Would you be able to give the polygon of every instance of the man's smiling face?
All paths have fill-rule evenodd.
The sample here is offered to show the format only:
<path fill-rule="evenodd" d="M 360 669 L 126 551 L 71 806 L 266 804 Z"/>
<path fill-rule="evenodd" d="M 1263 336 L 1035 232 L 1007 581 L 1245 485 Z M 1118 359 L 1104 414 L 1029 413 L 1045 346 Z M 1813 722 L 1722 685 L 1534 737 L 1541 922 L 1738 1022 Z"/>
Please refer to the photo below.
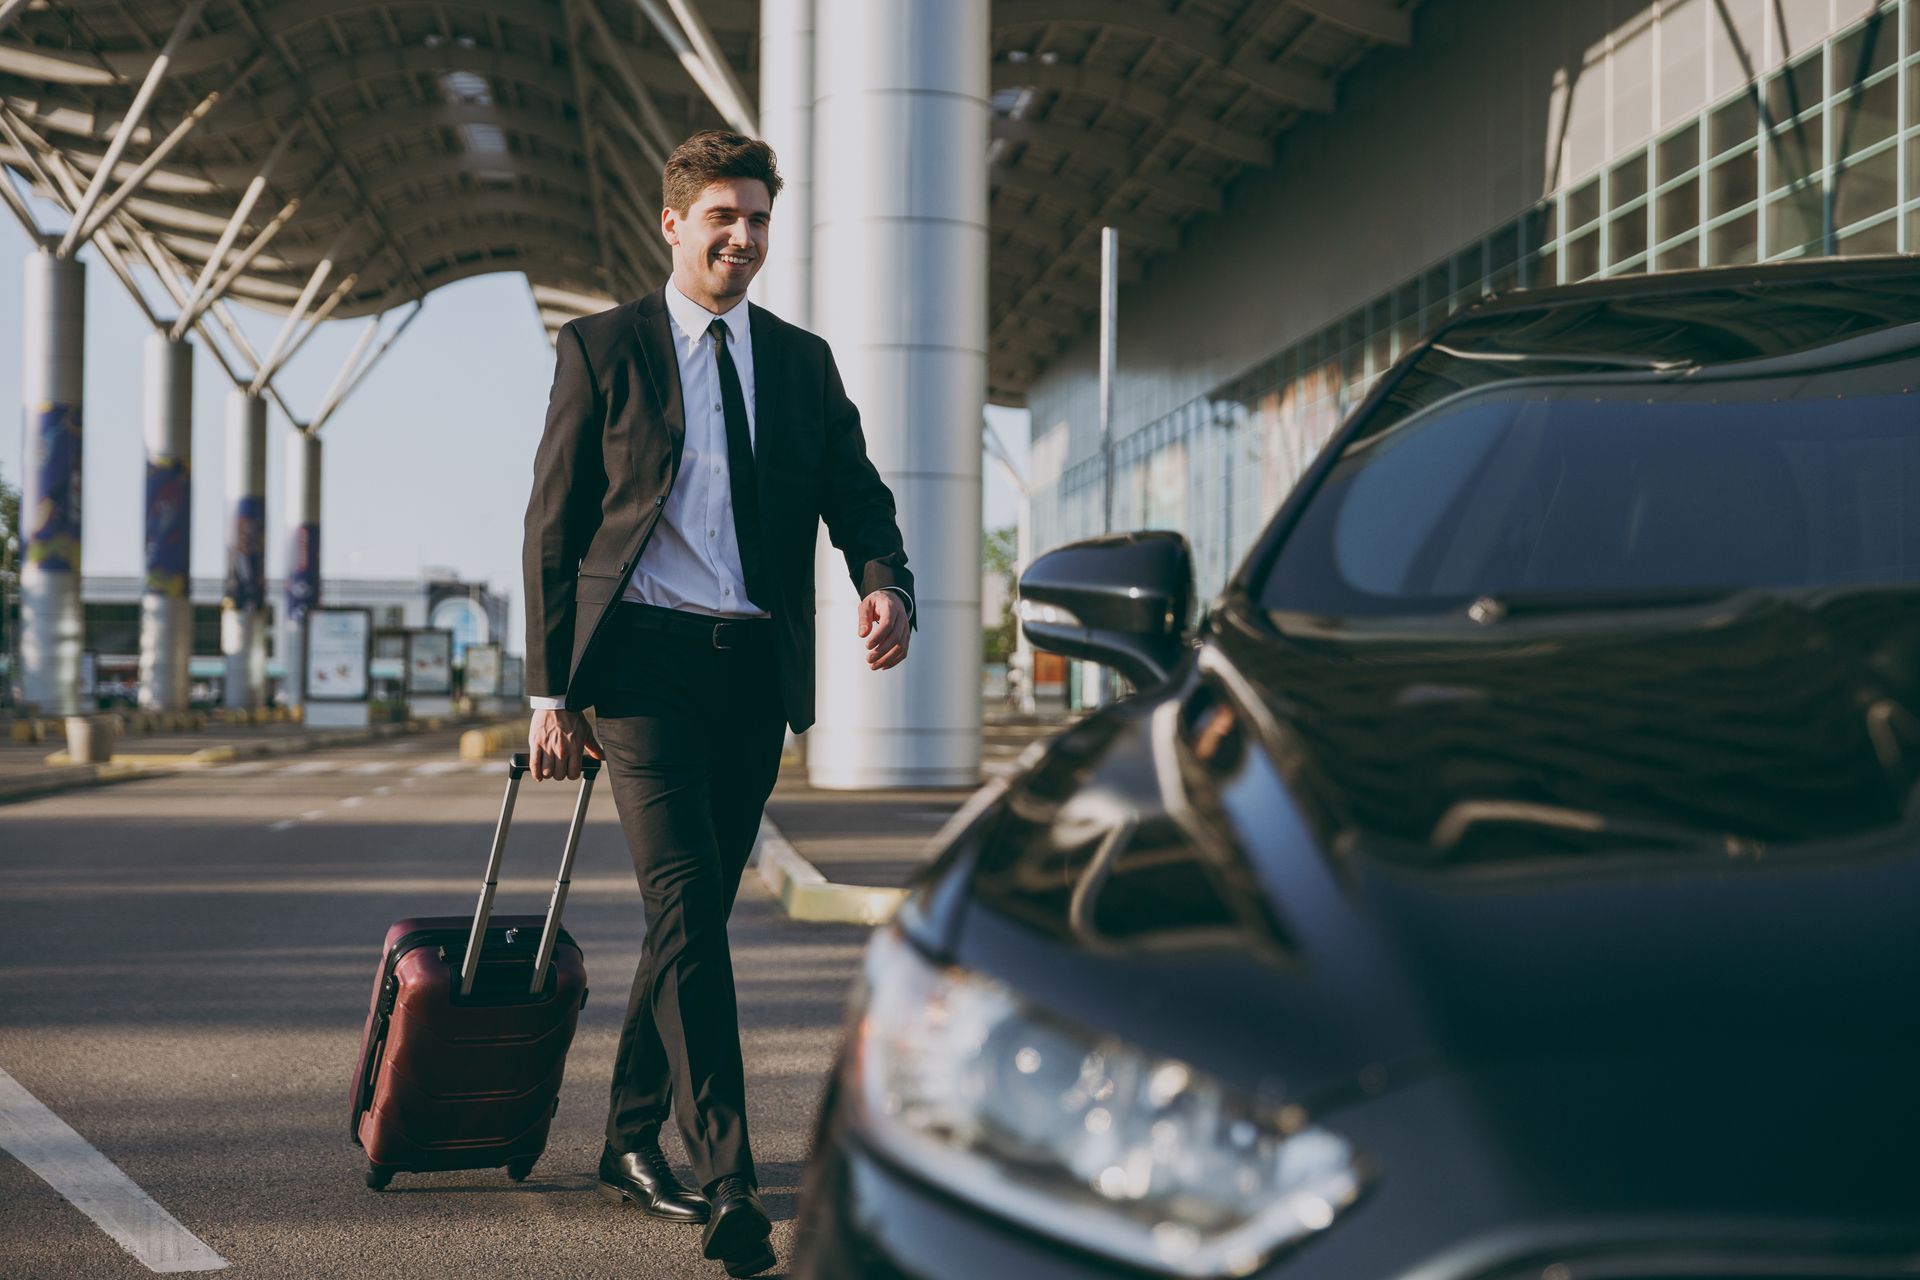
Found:
<path fill-rule="evenodd" d="M 672 247 L 675 283 L 689 298 L 716 313 L 728 309 L 744 294 L 765 258 L 772 199 L 765 183 L 757 179 L 728 178 L 709 183 L 684 213 L 668 207 L 662 211 L 662 231 Z"/>

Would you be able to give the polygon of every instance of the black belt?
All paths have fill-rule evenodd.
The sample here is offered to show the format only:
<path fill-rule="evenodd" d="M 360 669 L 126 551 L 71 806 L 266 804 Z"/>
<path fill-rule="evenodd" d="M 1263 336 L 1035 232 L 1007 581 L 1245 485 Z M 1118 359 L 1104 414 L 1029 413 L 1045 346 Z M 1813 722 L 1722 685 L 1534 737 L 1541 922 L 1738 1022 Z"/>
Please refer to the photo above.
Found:
<path fill-rule="evenodd" d="M 717 650 L 740 649 L 763 641 L 771 635 L 771 617 L 720 617 L 672 609 L 631 601 L 622 601 L 618 606 L 616 618 L 621 624 L 638 630 L 659 632 L 703 642 Z"/>

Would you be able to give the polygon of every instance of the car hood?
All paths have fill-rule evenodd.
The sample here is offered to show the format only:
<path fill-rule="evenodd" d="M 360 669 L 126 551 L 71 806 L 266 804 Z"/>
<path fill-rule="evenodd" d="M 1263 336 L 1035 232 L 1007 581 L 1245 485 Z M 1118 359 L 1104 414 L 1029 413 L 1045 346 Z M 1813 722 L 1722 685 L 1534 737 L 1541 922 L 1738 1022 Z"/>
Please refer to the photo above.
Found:
<path fill-rule="evenodd" d="M 1614 637 L 1528 635 L 1469 645 L 1414 638 L 1296 644 L 1226 623 L 1172 684 L 1084 721 L 1011 790 L 967 873 L 970 905 L 952 939 L 957 960 L 998 974 L 1041 1006 L 1114 1035 L 1187 1057 L 1248 1086 L 1322 1100 L 1444 1061 L 1570 1056 L 1742 1055 L 1808 1040 L 1852 1048 L 1920 1047 L 1920 950 L 1911 945 L 1914 902 L 1920 902 L 1920 838 L 1901 816 L 1916 655 L 1914 613 L 1890 597 L 1856 597 L 1827 611 L 1783 604 Z M 1472 824 L 1443 852 L 1432 833 L 1464 801 L 1600 813 L 1617 822 L 1596 832 L 1514 820 Z"/>

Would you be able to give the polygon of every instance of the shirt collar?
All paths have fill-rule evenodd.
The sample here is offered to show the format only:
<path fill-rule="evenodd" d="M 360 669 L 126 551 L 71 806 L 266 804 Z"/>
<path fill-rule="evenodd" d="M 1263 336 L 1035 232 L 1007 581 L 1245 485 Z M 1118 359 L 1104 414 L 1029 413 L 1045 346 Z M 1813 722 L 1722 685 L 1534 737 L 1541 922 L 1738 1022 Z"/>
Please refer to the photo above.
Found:
<path fill-rule="evenodd" d="M 704 340 L 715 315 L 685 295 L 670 278 L 665 287 L 665 301 L 673 321 L 684 336 L 694 343 Z M 731 342 L 737 350 L 749 339 L 747 301 L 743 298 L 720 317 L 726 319 Z"/>

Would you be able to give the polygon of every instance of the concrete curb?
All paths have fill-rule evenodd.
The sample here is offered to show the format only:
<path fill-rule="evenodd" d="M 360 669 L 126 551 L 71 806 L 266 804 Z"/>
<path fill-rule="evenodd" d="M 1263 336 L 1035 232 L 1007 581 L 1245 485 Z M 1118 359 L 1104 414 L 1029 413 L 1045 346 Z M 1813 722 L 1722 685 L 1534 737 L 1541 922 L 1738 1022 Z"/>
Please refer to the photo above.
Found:
<path fill-rule="evenodd" d="M 796 851 L 771 820 L 763 816 L 752 860 L 762 883 L 790 918 L 810 922 L 879 925 L 889 920 L 907 896 L 904 889 L 833 883 Z"/>
<path fill-rule="evenodd" d="M 54 765 L 23 777 L 0 777 L 0 805 L 84 787 L 155 777 L 243 760 L 305 753 L 328 748 L 358 746 L 390 738 L 438 731 L 451 727 L 454 722 L 432 718 L 370 726 L 366 729 L 317 731 L 265 742 L 225 744 L 167 757 L 151 753 L 116 757 L 106 764 Z"/>

